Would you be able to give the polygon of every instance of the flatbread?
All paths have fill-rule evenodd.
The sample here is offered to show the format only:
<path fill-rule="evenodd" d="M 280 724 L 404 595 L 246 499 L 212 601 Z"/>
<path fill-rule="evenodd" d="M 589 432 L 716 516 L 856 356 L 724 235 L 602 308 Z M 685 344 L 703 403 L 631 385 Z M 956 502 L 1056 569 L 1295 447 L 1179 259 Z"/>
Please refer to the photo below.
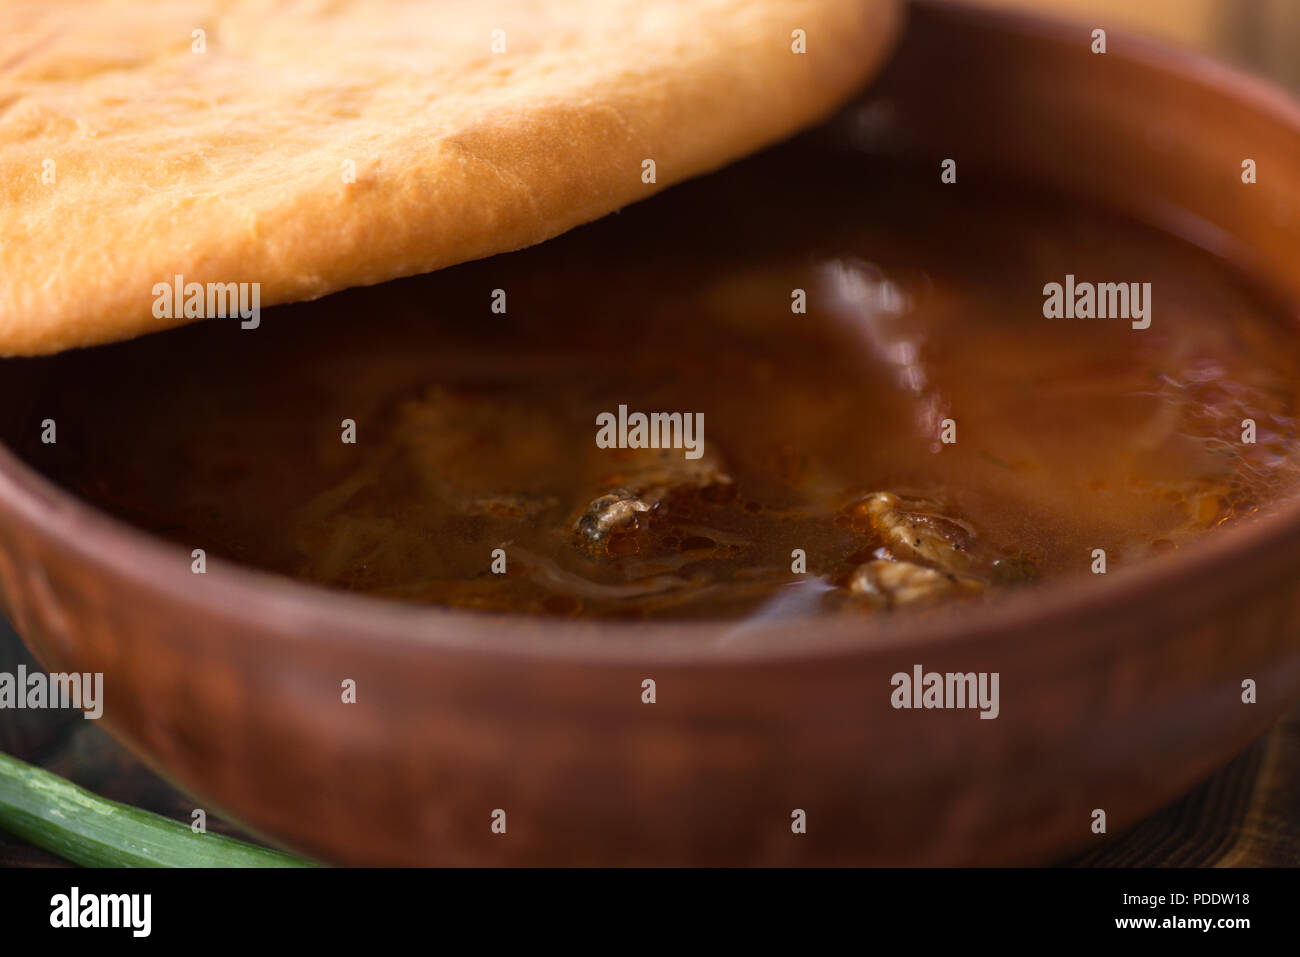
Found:
<path fill-rule="evenodd" d="M 0 7 L 0 355 L 35 354 L 122 339 L 191 320 L 157 315 L 158 283 L 259 283 L 261 307 L 431 270 L 533 244 L 753 151 L 825 116 L 870 79 L 897 33 L 900 16 L 895 0 L 470 0 L 466 2 L 132 2 L 35 0 Z M 645 159 L 655 160 L 655 183 L 643 182 Z"/>

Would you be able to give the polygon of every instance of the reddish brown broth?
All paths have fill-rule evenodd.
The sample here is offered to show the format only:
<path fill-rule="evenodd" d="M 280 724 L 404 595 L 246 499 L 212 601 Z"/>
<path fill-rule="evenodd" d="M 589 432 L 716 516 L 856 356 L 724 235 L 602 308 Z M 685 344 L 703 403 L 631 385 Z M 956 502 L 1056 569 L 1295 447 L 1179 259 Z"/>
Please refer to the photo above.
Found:
<path fill-rule="evenodd" d="M 332 587 L 443 605 L 558 615 L 639 616 L 871 613 L 883 605 L 853 592 L 854 571 L 870 561 L 906 558 L 867 517 L 862 496 L 886 490 L 932 511 L 975 581 L 966 601 L 1023 581 L 1087 576 L 1100 547 L 1112 573 L 1250 513 L 1294 489 L 1299 350 L 1296 330 L 1229 267 L 1168 236 L 1070 201 L 1020 190 L 940 185 L 939 177 L 802 146 L 775 151 L 527 251 L 268 312 L 257 332 L 220 319 L 139 341 L 47 360 L 60 387 L 43 398 L 42 414 L 58 420 L 58 445 L 28 444 L 25 455 L 56 479 L 116 515 L 185 546 L 244 563 Z M 595 446 L 596 417 L 625 403 L 633 411 L 703 412 L 706 457 L 693 465 L 678 451 L 654 459 Z M 1135 331 L 1124 319 L 1044 319 L 1042 286 L 1070 273 L 1082 280 L 1152 282 L 1152 327 Z M 632 482 L 657 488 L 616 532 L 585 541 L 575 525 L 598 497 Z M 807 315 L 791 313 L 792 289 L 806 290 Z M 493 289 L 507 291 L 506 315 L 490 312 Z M 341 420 L 356 420 L 357 444 L 341 442 Z M 941 420 L 956 422 L 956 444 L 939 442 Z M 1240 442 L 1244 418 L 1257 422 L 1257 444 Z M 507 574 L 492 573 L 493 549 L 505 550 Z M 792 572 L 793 550 L 805 551 L 807 574 Z"/>

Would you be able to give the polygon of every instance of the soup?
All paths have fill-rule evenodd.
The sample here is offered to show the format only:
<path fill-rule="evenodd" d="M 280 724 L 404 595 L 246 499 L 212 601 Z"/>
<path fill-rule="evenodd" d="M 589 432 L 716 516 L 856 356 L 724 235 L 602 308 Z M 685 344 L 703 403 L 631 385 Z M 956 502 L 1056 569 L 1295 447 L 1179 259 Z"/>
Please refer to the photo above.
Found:
<path fill-rule="evenodd" d="M 222 319 L 128 343 L 44 360 L 55 382 L 76 383 L 41 398 L 41 415 L 57 421 L 58 443 L 27 442 L 22 454 L 61 484 L 133 524 L 194 550 L 338 589 L 449 606 L 531 614 L 645 617 L 868 615 L 987 600 L 1010 589 L 1124 569 L 1252 514 L 1296 486 L 1297 332 L 1283 311 L 1227 265 L 1162 233 L 1067 199 L 1024 189 L 945 185 L 932 173 L 801 142 L 768 153 L 526 251 L 269 312 L 252 332 Z M 1134 292 L 1123 316 L 1050 318 L 1050 283 L 1066 286 L 1122 282 Z"/>

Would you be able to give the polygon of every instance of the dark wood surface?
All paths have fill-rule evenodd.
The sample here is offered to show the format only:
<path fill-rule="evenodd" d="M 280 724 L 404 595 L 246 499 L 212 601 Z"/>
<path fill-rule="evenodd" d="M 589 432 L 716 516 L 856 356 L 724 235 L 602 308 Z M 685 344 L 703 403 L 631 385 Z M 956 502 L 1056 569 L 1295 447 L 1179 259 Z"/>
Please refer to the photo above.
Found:
<path fill-rule="evenodd" d="M 1300 866 L 1300 709 L 1298 705 L 1268 733 L 1203 784 L 1125 833 L 1104 839 L 1095 850 L 1064 864 L 1088 866 Z M 77 713 L 50 710 L 0 712 L 0 750 L 44 767 L 106 797 L 162 813 L 188 823 L 196 802 L 151 772 L 103 730 Z M 20 867 L 68 866 L 57 858 L 0 832 L 0 866 Z M 19 663 L 37 666 L 8 625 L 0 618 L 0 671 L 14 671 Z M 249 839 L 235 827 L 208 812 L 208 829 Z"/>

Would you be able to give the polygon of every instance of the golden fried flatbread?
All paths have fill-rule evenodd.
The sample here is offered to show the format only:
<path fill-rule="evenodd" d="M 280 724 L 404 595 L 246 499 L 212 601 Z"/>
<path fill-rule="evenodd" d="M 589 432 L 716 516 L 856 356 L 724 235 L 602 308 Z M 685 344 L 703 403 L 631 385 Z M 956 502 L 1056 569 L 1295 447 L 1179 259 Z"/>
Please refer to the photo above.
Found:
<path fill-rule="evenodd" d="M 351 285 L 371 284 L 533 244 L 748 153 L 824 116 L 861 86 L 881 62 L 899 24 L 895 0 L 481 0 L 429 2 L 131 2 L 35 0 L 0 7 L 0 355 L 35 354 L 121 339 L 192 320 L 160 304 L 159 283 L 259 283 L 259 305 L 313 298 Z"/>

